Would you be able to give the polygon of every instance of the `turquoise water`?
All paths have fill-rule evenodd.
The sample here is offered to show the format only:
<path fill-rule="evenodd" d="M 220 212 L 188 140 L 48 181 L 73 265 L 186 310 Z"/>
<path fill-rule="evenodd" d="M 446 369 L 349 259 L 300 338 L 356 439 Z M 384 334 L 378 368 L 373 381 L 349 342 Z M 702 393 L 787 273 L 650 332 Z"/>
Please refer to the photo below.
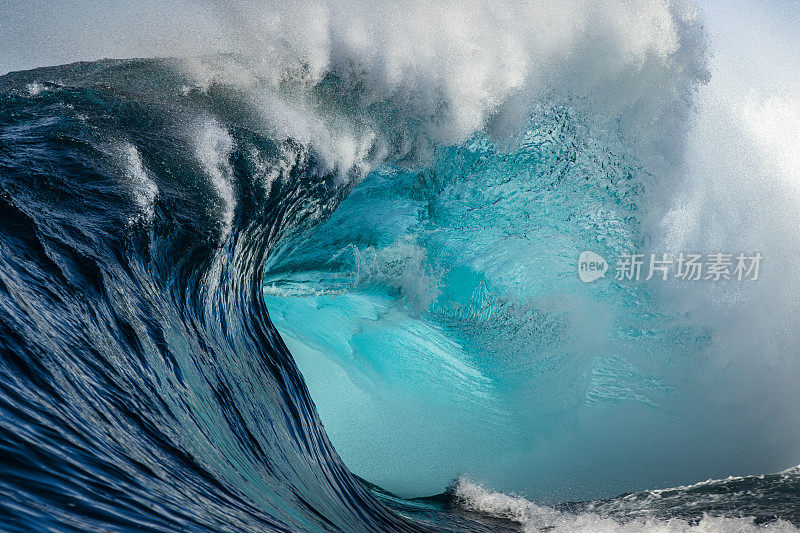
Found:
<path fill-rule="evenodd" d="M 605 131 L 592 129 L 569 107 L 541 109 L 516 145 L 499 147 L 480 134 L 459 146 L 441 150 L 429 167 L 413 170 L 382 168 L 368 175 L 324 225 L 288 241 L 267 267 L 265 298 L 273 320 L 298 361 L 332 442 L 356 474 L 404 496 L 437 493 L 462 473 L 502 490 L 516 490 L 544 499 L 597 497 L 637 487 L 661 486 L 720 473 L 735 427 L 718 427 L 721 415 L 705 399 L 710 331 L 659 294 L 652 283 L 618 282 L 608 277 L 592 284 L 581 283 L 576 272 L 577 256 L 587 248 L 610 258 L 648 246 L 641 213 L 652 178 Z M 665 456 L 682 456 L 681 462 L 664 461 Z"/>

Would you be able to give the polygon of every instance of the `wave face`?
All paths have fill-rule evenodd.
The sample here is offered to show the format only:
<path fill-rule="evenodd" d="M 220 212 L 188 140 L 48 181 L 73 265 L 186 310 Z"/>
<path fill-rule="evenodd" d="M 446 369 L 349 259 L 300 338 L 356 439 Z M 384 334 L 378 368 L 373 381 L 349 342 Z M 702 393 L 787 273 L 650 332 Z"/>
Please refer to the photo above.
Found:
<path fill-rule="evenodd" d="M 297 143 L 275 141 L 243 126 L 222 126 L 221 117 L 233 112 L 224 96 L 175 98 L 185 81 L 166 61 L 136 61 L 84 64 L 4 77 L 0 91 L 0 249 L 0 441 L 2 448 L 0 507 L 4 530 L 52 530 L 377 531 L 418 529 L 386 510 L 345 469 L 324 434 L 298 370 L 268 317 L 260 289 L 265 255 L 284 228 L 325 212 L 337 201 L 330 174 L 320 170 L 315 155 Z"/>

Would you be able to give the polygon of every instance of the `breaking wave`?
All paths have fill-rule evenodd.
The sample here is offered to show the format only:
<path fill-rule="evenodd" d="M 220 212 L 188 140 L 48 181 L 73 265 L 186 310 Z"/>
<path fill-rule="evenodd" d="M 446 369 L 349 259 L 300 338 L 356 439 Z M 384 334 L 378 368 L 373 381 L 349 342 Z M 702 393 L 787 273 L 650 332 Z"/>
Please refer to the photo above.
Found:
<path fill-rule="evenodd" d="M 708 154 L 687 140 L 705 131 L 692 119 L 698 87 L 708 79 L 704 31 L 692 4 L 651 0 L 616 6 L 591 1 L 560 5 L 376 3 L 367 8 L 346 2 L 273 5 L 242 1 L 186 22 L 201 38 L 162 50 L 159 39 L 138 37 L 129 49 L 173 59 L 100 60 L 9 74 L 0 78 L 0 281 L 0 508 L 8 530 L 421 531 L 577 530 L 747 530 L 763 525 L 789 531 L 797 492 L 794 473 L 680 488 L 680 494 L 710 496 L 704 511 L 662 504 L 670 491 L 591 501 L 627 490 L 670 485 L 727 469 L 774 472 L 797 456 L 792 399 L 798 369 L 783 357 L 797 346 L 792 274 L 765 271 L 758 297 L 730 284 L 687 291 L 671 286 L 581 285 L 573 261 L 584 247 L 609 255 L 642 247 L 759 247 L 777 266 L 794 233 L 769 234 L 775 220 L 796 220 L 781 179 L 768 180 L 770 194 L 756 194 L 707 178 Z M 713 217 L 717 204 L 738 206 L 756 201 L 767 215 L 744 220 L 735 243 Z M 786 500 L 774 509 L 714 495 L 740 482 L 783 492 Z M 589 503 L 544 507 L 461 480 L 436 498 L 400 499 L 438 492 L 463 473 L 502 490 L 524 492 L 538 501 L 585 500 Z M 769 336 L 758 363 L 751 344 Z M 729 303 L 745 300 L 755 318 Z"/>

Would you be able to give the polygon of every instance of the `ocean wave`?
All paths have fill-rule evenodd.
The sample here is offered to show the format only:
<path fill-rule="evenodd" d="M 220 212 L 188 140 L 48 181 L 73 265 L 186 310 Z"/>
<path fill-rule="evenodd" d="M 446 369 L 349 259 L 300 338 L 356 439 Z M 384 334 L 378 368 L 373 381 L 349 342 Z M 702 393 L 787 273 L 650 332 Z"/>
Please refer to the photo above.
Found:
<path fill-rule="evenodd" d="M 760 527 L 767 517 L 759 507 L 742 519 L 731 515 L 743 502 L 719 499 L 702 518 L 681 507 L 652 518 L 619 512 L 596 498 L 628 485 L 657 484 L 692 473 L 755 457 L 774 462 L 794 452 L 785 437 L 764 443 L 761 430 L 793 422 L 787 414 L 768 424 L 763 410 L 790 403 L 774 386 L 775 368 L 736 367 L 711 384 L 726 361 L 744 359 L 734 337 L 715 345 L 718 324 L 692 307 L 662 309 L 659 290 L 580 286 L 571 270 L 578 246 L 613 254 L 651 243 L 698 242 L 672 226 L 682 212 L 665 193 L 686 185 L 670 163 L 697 148 L 685 144 L 696 90 L 707 80 L 705 31 L 691 3 L 650 0 L 616 5 L 594 1 L 517 6 L 506 2 L 334 4 L 313 2 L 268 5 L 242 0 L 206 16 L 175 10 L 194 34 L 169 17 L 154 26 L 188 38 L 176 47 L 162 48 L 156 35 L 138 36 L 125 50 L 176 59 L 103 60 L 11 73 L 0 78 L 0 461 L 0 529 L 72 531 L 502 531 L 522 527 L 562 530 L 743 530 Z M 479 468 L 505 485 L 525 484 L 551 500 L 580 488 L 588 502 L 558 509 L 487 491 L 462 479 L 448 494 L 425 500 L 403 500 L 354 477 L 327 438 L 342 439 L 341 454 L 359 475 L 366 459 L 388 487 L 439 490 L 443 480 Z M 768 527 L 789 531 L 796 489 L 790 473 L 772 481 L 789 495 Z M 323 426 L 295 359 L 305 365 L 321 411 L 338 404 L 350 424 Z M 733 417 L 722 390 L 736 390 L 735 403 L 766 394 L 769 401 Z M 677 449 L 692 459 L 678 469 L 652 461 Z M 651 491 L 641 498 L 648 510 L 667 493 Z M 117 45 L 97 39 L 93 54 Z M 651 229 L 661 221 L 669 228 L 654 236 Z M 793 367 L 779 376 L 793 384 Z"/>

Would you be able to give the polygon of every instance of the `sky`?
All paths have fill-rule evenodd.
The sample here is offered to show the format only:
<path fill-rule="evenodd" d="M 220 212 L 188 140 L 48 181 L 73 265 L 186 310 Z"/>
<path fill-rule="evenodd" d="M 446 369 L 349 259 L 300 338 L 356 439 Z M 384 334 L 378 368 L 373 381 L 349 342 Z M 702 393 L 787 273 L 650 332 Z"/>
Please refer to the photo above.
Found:
<path fill-rule="evenodd" d="M 111 2 L 95 0 L 0 0 L 0 73 L 81 60 L 186 54 L 198 49 L 225 48 L 225 37 L 214 29 L 215 11 L 224 9 L 220 2 L 193 0 L 139 0 L 124 2 Z M 800 49 L 800 0 L 704 0 L 701 4 L 715 51 L 724 61 L 717 61 L 718 73 L 732 79 L 745 72 L 748 80 L 758 84 L 779 83 L 784 80 L 800 85 L 800 69 L 796 68 Z"/>
<path fill-rule="evenodd" d="M 159 55 L 182 55 L 200 47 L 212 45 L 222 37 L 209 34 L 214 9 L 210 3 L 191 2 L 186 0 L 136 0 L 125 2 L 112 2 L 93 0 L 0 0 L 0 75 L 10 71 L 63 64 L 81 60 L 140 57 Z"/>
<path fill-rule="evenodd" d="M 767 94 L 786 89 L 800 89 L 800 1 L 794 0 L 747 1 L 743 0 L 716 0 L 702 4 L 713 55 L 711 64 L 713 75 L 732 90 L 739 91 L 743 85 Z"/>

